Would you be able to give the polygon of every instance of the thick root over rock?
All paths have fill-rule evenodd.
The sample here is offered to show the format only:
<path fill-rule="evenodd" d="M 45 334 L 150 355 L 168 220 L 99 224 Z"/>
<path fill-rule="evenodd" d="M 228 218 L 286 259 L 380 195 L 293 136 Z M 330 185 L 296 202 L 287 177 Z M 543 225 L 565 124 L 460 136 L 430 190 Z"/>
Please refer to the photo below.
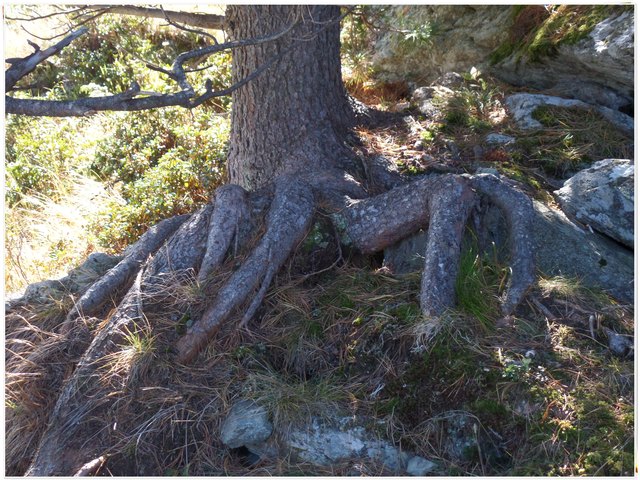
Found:
<path fill-rule="evenodd" d="M 509 224 L 511 249 L 511 277 L 502 305 L 503 314 L 510 314 L 522 299 L 534 279 L 534 255 L 530 232 L 533 219 L 533 210 L 530 198 L 493 175 L 484 174 L 475 176 L 429 176 L 372 198 L 358 201 L 333 217 L 336 225 L 343 228 L 347 240 L 364 253 L 372 253 L 380 251 L 422 228 L 429 227 L 420 299 L 423 313 L 428 316 L 437 316 L 455 305 L 454 287 L 459 265 L 460 247 L 466 221 L 476 200 L 473 190 L 485 195 L 503 211 Z"/>

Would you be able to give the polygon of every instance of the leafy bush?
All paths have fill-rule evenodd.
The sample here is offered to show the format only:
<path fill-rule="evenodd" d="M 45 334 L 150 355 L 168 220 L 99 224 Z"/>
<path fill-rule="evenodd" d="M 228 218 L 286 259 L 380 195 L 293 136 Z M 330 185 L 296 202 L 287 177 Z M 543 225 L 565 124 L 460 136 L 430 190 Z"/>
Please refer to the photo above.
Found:
<path fill-rule="evenodd" d="M 6 123 L 6 157 L 5 198 L 9 206 L 13 206 L 26 195 L 36 195 L 56 200 L 68 192 L 73 182 L 74 175 L 86 171 L 92 150 L 97 138 L 79 135 L 77 131 L 87 124 L 86 119 L 68 118 L 38 118 L 12 115 L 8 115 Z"/>
<path fill-rule="evenodd" d="M 97 175 L 119 185 L 123 202 L 111 201 L 98 216 L 92 227 L 103 247 L 119 250 L 136 239 L 148 228 L 162 219 L 175 215 L 189 212 L 208 201 L 212 192 L 223 180 L 229 127 L 228 119 L 209 110 L 201 109 L 191 112 L 176 108 L 138 113 L 123 117 L 114 136 L 101 144 L 92 167 Z"/>
<path fill-rule="evenodd" d="M 481 133 L 491 129 L 492 125 L 489 119 L 489 114 L 498 104 L 498 98 L 499 92 L 497 88 L 493 87 L 484 79 L 480 77 L 480 72 L 474 68 L 464 76 L 464 85 L 451 96 L 436 99 L 437 103 L 441 104 L 445 113 L 445 130 L 451 130 L 457 127 L 469 128 L 476 133 Z"/>

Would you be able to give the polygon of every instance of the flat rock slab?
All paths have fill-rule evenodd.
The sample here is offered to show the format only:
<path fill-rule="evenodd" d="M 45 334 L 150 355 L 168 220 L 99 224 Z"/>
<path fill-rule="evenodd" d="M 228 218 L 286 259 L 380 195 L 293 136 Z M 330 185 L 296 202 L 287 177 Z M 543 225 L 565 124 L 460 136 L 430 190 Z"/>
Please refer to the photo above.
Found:
<path fill-rule="evenodd" d="M 607 159 L 595 163 L 589 168 L 581 171 L 566 181 L 563 187 L 555 192 L 563 210 L 567 213 L 574 216 L 580 221 L 589 225 L 594 229 L 632 248 L 634 247 L 634 165 L 630 160 L 614 159 Z"/>
<path fill-rule="evenodd" d="M 633 118 L 621 112 L 605 107 L 591 105 L 579 100 L 569 99 L 540 94 L 519 93 L 510 96 L 506 98 L 505 102 L 510 113 L 520 128 L 525 130 L 538 129 L 542 129 L 543 125 L 532 117 L 533 112 L 538 108 L 542 106 L 554 106 L 566 108 L 573 108 L 592 109 L 598 112 L 614 125 L 628 133 L 633 133 L 634 127 L 634 122 Z"/>

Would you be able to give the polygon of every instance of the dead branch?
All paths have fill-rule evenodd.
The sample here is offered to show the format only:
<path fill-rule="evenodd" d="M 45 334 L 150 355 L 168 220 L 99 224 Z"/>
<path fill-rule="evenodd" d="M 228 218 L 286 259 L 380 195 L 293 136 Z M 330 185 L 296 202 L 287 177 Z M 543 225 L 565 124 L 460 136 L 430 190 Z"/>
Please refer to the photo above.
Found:
<path fill-rule="evenodd" d="M 216 29 L 220 30 L 224 27 L 225 17 L 221 15 L 202 13 L 173 11 L 160 8 L 152 8 L 130 5 L 105 5 L 100 8 L 108 8 L 109 13 L 161 19 L 201 28 L 210 29 Z"/>
<path fill-rule="evenodd" d="M 187 60 L 211 54 L 225 50 L 255 45 L 273 41 L 281 37 L 291 30 L 295 24 L 294 22 L 281 31 L 264 37 L 227 42 L 182 53 L 175 60 L 171 72 L 161 69 L 180 85 L 182 91 L 178 93 L 152 95 L 139 98 L 132 98 L 141 93 L 138 84 L 132 84 L 132 88 L 123 93 L 110 96 L 57 101 L 32 99 L 21 99 L 5 96 L 5 107 L 6 113 L 34 116 L 84 116 L 100 111 L 137 111 L 172 106 L 178 106 L 186 108 L 194 108 L 213 98 L 228 95 L 255 78 L 294 48 L 296 44 L 275 55 L 248 76 L 227 88 L 217 91 L 213 90 L 211 81 L 206 81 L 204 94 L 194 97 L 195 93 L 193 87 L 188 83 L 183 65 Z M 58 53 L 74 39 L 86 32 L 85 27 L 67 37 L 56 45 L 42 52 L 38 51 L 21 61 L 17 60 L 6 72 L 7 92 L 21 78 L 31 72 L 40 62 L 52 55 Z M 28 65 L 29 69 L 21 66 Z"/>
<path fill-rule="evenodd" d="M 70 44 L 74 40 L 87 32 L 87 28 L 83 27 L 70 34 L 61 41 L 45 50 L 37 48 L 35 52 L 28 56 L 20 60 L 13 59 L 12 65 L 5 71 L 5 90 L 10 91 L 19 80 L 31 72 L 41 63 L 48 58 L 59 53 L 64 48 Z"/>

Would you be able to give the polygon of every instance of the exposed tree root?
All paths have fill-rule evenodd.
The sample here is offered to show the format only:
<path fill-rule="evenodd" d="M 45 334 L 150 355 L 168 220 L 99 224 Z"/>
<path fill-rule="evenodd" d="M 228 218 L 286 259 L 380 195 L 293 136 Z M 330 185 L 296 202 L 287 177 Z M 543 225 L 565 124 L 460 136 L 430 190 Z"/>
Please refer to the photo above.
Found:
<path fill-rule="evenodd" d="M 181 215 L 160 222 L 151 228 L 133 245 L 128 250 L 124 258 L 86 291 L 68 314 L 62 330 L 68 330 L 76 318 L 95 314 L 109 299 L 116 291 L 126 288 L 127 284 L 139 269 L 144 261 L 159 249 L 174 232 L 188 219 L 190 215 Z"/>
<path fill-rule="evenodd" d="M 454 289 L 458 266 L 463 229 L 475 200 L 471 187 L 488 197 L 503 211 L 509 223 L 511 250 L 511 275 L 502 306 L 503 314 L 510 314 L 519 303 L 534 279 L 534 262 L 533 245 L 529 235 L 533 214 L 531 202 L 525 195 L 492 175 L 468 176 L 429 176 L 375 197 L 358 201 L 333 217 L 338 227 L 342 226 L 347 239 L 365 254 L 380 251 L 422 228 L 429 227 L 428 241 L 425 255 L 421 299 L 422 312 L 429 316 L 439 315 L 455 304 Z"/>
<path fill-rule="evenodd" d="M 455 302 L 455 287 L 459 264 L 463 236 L 466 222 L 474 202 L 474 197 L 468 186 L 458 177 L 444 177 L 449 180 L 441 183 L 433 192 L 430 199 L 429 212 L 429 224 L 428 237 L 425 255 L 425 265 L 422 275 L 420 299 L 420 303 L 423 313 L 429 317 L 437 317 L 453 306 Z"/>
<path fill-rule="evenodd" d="M 364 253 L 378 252 L 422 228 L 429 228 L 420 298 L 421 309 L 426 316 L 439 316 L 455 304 L 454 290 L 464 230 L 469 215 L 478 198 L 474 191 L 486 196 L 504 212 L 510 228 L 512 273 L 502 306 L 505 315 L 514 309 L 533 280 L 533 248 L 530 239 L 531 203 L 526 196 L 493 176 L 428 176 L 375 197 L 353 201 L 339 192 L 340 179 L 335 183 L 336 189 L 321 195 L 299 176 L 285 175 L 278 179 L 266 220 L 265 232 L 243 262 L 217 291 L 213 300 L 202 316 L 175 344 L 178 362 L 190 363 L 230 315 L 239 315 L 239 325 L 246 325 L 258 310 L 275 275 L 310 229 L 318 198 L 325 204 L 343 205 L 342 210 L 331 215 L 335 226 L 344 235 L 343 240 Z M 70 475 L 89 465 L 86 460 L 110 454 L 109 445 L 114 445 L 111 416 L 130 374 L 126 367 L 113 368 L 110 364 L 125 349 L 128 336 L 133 332 L 153 334 L 155 326 L 148 324 L 143 309 L 161 301 L 167 282 L 175 282 L 176 272 L 184 272 L 202 282 L 212 277 L 220 268 L 229 249 L 247 241 L 249 231 L 255 231 L 253 219 L 271 197 L 262 193 L 249 195 L 238 186 L 227 186 L 218 191 L 214 202 L 187 219 L 179 218 L 161 224 L 142 238 L 107 278 L 96 283 L 68 316 L 77 326 L 80 313 L 96 310 L 114 290 L 123 288 L 132 270 L 153 252 L 157 252 L 139 272 L 134 283 L 112 316 L 97 333 L 72 375 L 62 389 L 28 474 L 33 475 Z M 87 344 L 87 334 L 74 336 Z M 175 232 L 163 247 L 158 245 Z"/>
<path fill-rule="evenodd" d="M 113 370 L 111 363 L 116 362 L 118 354 L 127 347 L 127 340 L 131 335 L 150 333 L 143 311 L 143 299 L 152 298 L 164 276 L 172 274 L 173 266 L 183 271 L 196 270 L 204 255 L 211 205 L 199 211 L 183 224 L 173 236 L 139 272 L 133 284 L 109 320 L 98 332 L 79 362 L 71 377 L 64 386 L 50 415 L 50 422 L 40 441 L 39 447 L 27 474 L 35 476 L 71 475 L 79 471 L 88 460 L 105 454 L 105 445 L 109 445 L 109 411 L 118 399 L 122 383 L 128 374 L 126 364 L 112 372 L 113 379 L 105 384 L 105 373 Z"/>
<path fill-rule="evenodd" d="M 244 303 L 259 285 L 263 285 L 265 281 L 277 271 L 297 245 L 304 237 L 312 221 L 314 210 L 314 198 L 309 186 L 294 177 L 284 176 L 277 181 L 275 195 L 267 220 L 267 230 L 260 242 L 238 270 L 234 272 L 226 284 L 219 290 L 213 303 L 205 312 L 203 316 L 177 343 L 178 359 L 184 363 L 190 362 L 233 311 Z M 258 307 L 251 305 L 248 312 Z"/>
<path fill-rule="evenodd" d="M 535 254 L 533 240 L 531 233 L 533 226 L 534 211 L 531 199 L 512 185 L 509 185 L 494 175 L 485 174 L 471 176 L 471 186 L 486 196 L 501 209 L 507 221 L 510 241 L 510 266 L 511 272 L 505 294 L 502 300 L 502 313 L 506 315 L 510 314 L 522 300 L 527 291 L 535 279 Z"/>
<path fill-rule="evenodd" d="M 227 185 L 217 189 L 215 197 L 215 206 L 210 223 L 205 255 L 198 274 L 197 279 L 201 282 L 220 265 L 233 239 L 235 238 L 235 252 L 239 241 L 239 226 L 242 221 L 246 221 L 251 215 L 245 190 L 237 185 Z"/>

